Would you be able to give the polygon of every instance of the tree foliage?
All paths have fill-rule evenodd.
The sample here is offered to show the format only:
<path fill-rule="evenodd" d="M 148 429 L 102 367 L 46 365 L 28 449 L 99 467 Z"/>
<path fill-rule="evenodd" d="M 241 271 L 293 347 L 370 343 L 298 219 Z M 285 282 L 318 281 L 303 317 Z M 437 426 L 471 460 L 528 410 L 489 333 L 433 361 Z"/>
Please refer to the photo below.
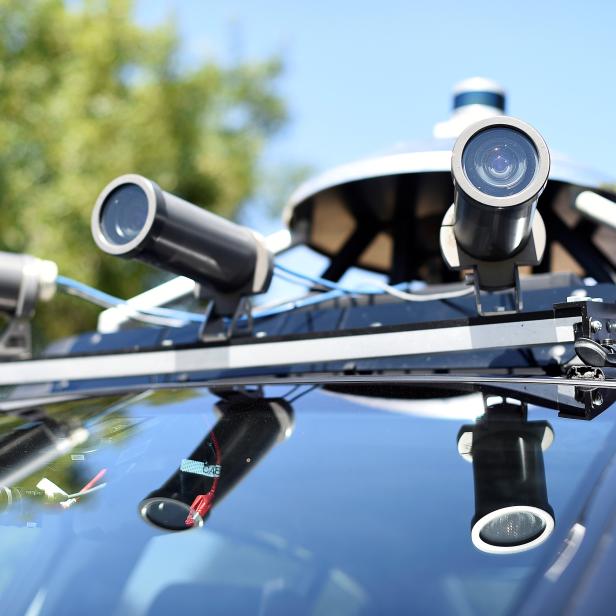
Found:
<path fill-rule="evenodd" d="M 86 0 L 68 5 L 61 0 L 0 0 L 0 249 L 28 253 L 58 262 L 61 272 L 125 297 L 143 289 L 152 271 L 137 264 L 105 256 L 95 248 L 89 232 L 89 216 L 97 195 L 112 178 L 125 173 L 139 173 L 156 180 L 164 189 L 229 217 L 252 192 L 257 178 L 257 160 L 265 139 L 285 120 L 285 108 L 276 93 L 275 82 L 281 67 L 277 60 L 226 67 L 209 62 L 183 70 L 178 62 L 179 39 L 173 24 L 147 30 L 134 21 L 132 0 Z M 92 312 L 71 302 L 69 324 L 66 300 L 56 299 L 43 315 L 56 334 L 92 325 Z"/>

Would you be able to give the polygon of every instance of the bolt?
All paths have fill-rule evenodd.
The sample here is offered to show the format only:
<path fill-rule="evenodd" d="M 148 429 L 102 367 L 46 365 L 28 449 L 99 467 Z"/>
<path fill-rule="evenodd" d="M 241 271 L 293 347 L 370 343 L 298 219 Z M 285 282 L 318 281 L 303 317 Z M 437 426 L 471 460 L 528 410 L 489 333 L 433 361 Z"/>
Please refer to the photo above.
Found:
<path fill-rule="evenodd" d="M 616 321 L 611 320 L 607 320 L 609 321 L 606 321 L 606 328 L 608 332 L 612 333 L 616 333 Z"/>
<path fill-rule="evenodd" d="M 602 329 L 602 322 L 598 320 L 592 320 L 590 324 L 591 331 L 595 333 L 601 331 Z"/>
<path fill-rule="evenodd" d="M 356 364 L 353 362 L 347 362 L 343 367 L 342 372 L 347 375 L 355 373 L 356 368 Z"/>

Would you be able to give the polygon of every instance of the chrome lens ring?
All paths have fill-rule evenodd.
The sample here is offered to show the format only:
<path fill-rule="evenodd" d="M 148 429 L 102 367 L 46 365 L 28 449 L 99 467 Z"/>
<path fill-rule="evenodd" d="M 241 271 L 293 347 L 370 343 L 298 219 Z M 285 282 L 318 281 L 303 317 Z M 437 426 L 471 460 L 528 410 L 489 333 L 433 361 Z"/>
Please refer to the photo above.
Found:
<path fill-rule="evenodd" d="M 139 250 L 140 246 L 147 240 L 151 228 L 155 221 L 158 201 L 155 186 L 151 181 L 141 176 L 133 174 L 129 174 L 120 177 L 109 184 L 99 196 L 93 209 L 91 220 L 91 228 L 93 237 L 98 247 L 108 254 L 124 256 Z"/>
<path fill-rule="evenodd" d="M 550 157 L 547 145 L 539 133 L 534 128 L 522 121 L 508 116 L 498 116 L 485 119 L 466 128 L 456 140 L 452 153 L 452 173 L 455 184 L 468 198 L 483 205 L 504 208 L 530 202 L 536 199 L 547 183 L 550 167 Z M 484 167 L 484 188 L 478 188 L 476 184 L 482 185 L 473 174 L 472 168 Z M 491 152 L 493 156 L 492 179 L 483 163 L 489 164 Z M 513 181 L 511 187 L 503 191 L 498 184 L 507 185 Z M 484 143 L 484 139 L 490 142 L 496 137 L 497 143 Z M 499 142 L 501 150 L 493 152 L 493 147 L 499 147 Z M 474 152 L 479 156 L 478 161 L 474 160 Z M 510 178 L 507 173 L 508 168 L 513 173 Z M 482 150 L 487 158 L 481 158 Z M 485 152 L 482 145 L 488 146 Z M 506 153 L 501 147 L 506 146 Z M 489 194 L 496 190 L 497 194 Z"/>
<path fill-rule="evenodd" d="M 471 532 L 471 538 L 474 545 L 483 552 L 495 554 L 508 554 L 521 552 L 535 548 L 547 540 L 554 528 L 554 518 L 547 512 L 536 507 L 518 505 L 498 509 L 489 513 L 478 520 L 474 525 Z M 514 535 L 507 538 L 506 546 L 503 540 L 491 543 L 488 536 L 491 528 L 495 528 L 499 521 L 505 519 L 513 520 L 514 516 L 541 524 L 530 532 L 520 535 L 516 543 Z M 512 523 L 512 530 L 519 529 L 525 525 Z"/>
<path fill-rule="evenodd" d="M 480 191 L 494 197 L 503 197 L 516 194 L 530 184 L 537 170 L 538 164 L 538 156 L 534 144 L 524 133 L 509 127 L 496 126 L 485 129 L 475 134 L 468 142 L 462 154 L 462 166 L 467 179 Z"/>
<path fill-rule="evenodd" d="M 193 525 L 186 524 L 186 520 L 191 513 L 190 507 L 181 501 L 170 498 L 162 497 L 152 497 L 141 502 L 139 510 L 142 518 L 151 525 L 163 530 L 176 531 L 182 531 L 203 526 L 204 520 L 198 515 L 193 518 Z"/>
<path fill-rule="evenodd" d="M 115 189 L 108 195 L 101 208 L 100 215 L 100 227 L 103 234 L 110 243 L 122 245 L 134 240 L 147 223 L 148 207 L 147 193 L 139 186 L 134 184 L 123 184 Z"/>

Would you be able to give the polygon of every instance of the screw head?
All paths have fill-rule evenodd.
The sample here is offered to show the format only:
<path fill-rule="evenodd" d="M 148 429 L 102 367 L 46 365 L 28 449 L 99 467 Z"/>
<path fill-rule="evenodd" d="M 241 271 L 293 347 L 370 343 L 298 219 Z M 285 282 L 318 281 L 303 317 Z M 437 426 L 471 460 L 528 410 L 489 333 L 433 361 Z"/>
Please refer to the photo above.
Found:
<path fill-rule="evenodd" d="M 602 322 L 598 320 L 592 320 L 590 324 L 591 331 L 596 333 L 597 332 L 601 331 L 603 326 Z"/>
<path fill-rule="evenodd" d="M 600 391 L 593 391 L 591 397 L 591 401 L 593 406 L 600 406 L 603 402 L 603 397 Z"/>

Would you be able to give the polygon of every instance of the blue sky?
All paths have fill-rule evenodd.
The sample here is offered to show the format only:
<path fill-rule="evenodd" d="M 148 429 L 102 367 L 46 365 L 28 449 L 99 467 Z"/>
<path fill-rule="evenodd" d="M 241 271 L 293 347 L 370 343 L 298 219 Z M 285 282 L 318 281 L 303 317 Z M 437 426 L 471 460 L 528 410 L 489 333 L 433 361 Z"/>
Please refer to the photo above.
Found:
<path fill-rule="evenodd" d="M 397 142 L 430 136 L 433 124 L 449 115 L 451 86 L 465 77 L 480 75 L 500 81 L 508 91 L 509 112 L 531 123 L 542 132 L 549 146 L 616 178 L 616 45 L 615 40 L 616 2 L 480 2 L 439 0 L 429 2 L 395 1 L 368 2 L 332 1 L 293 2 L 278 0 L 245 1 L 235 0 L 138 0 L 137 16 L 143 23 L 154 24 L 174 15 L 185 41 L 183 52 L 186 62 L 207 57 L 227 61 L 233 56 L 256 60 L 277 52 L 285 59 L 286 67 L 279 89 L 289 105 L 290 123 L 269 148 L 267 160 L 306 163 L 318 171 L 389 147 Z"/>

